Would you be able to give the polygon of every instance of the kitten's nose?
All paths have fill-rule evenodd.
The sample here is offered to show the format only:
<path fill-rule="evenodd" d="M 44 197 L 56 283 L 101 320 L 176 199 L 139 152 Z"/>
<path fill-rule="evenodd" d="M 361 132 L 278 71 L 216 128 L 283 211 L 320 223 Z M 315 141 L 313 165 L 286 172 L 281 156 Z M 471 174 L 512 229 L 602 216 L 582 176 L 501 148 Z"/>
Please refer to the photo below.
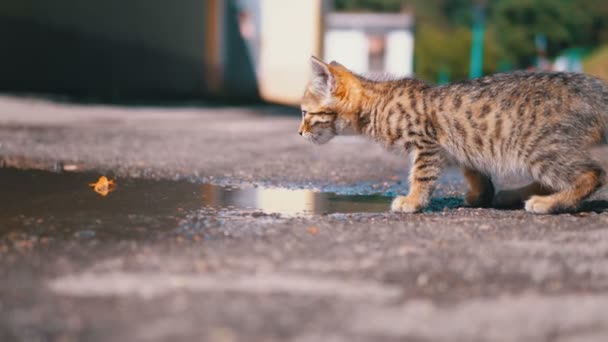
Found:
<path fill-rule="evenodd" d="M 298 131 L 298 133 L 301 137 L 303 133 L 300 129 L 300 131 Z"/>

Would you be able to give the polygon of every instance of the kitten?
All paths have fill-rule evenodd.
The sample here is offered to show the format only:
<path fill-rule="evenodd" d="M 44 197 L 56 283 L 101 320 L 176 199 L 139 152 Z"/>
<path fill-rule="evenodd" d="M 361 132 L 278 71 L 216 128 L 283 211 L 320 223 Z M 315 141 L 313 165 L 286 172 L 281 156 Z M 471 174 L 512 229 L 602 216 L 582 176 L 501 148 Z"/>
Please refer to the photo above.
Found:
<path fill-rule="evenodd" d="M 464 176 L 471 187 L 464 200 L 468 206 L 484 207 L 489 206 L 510 207 L 524 204 L 527 211 L 541 214 L 573 210 L 605 182 L 605 171 L 590 156 L 587 150 L 590 145 L 600 142 L 608 129 L 608 85 L 601 80 L 584 74 L 566 73 L 519 72 L 496 75 L 434 87 L 415 79 L 374 81 L 354 74 L 336 62 L 328 64 L 312 57 L 313 77 L 304 94 L 301 106 L 303 116 L 298 133 L 315 144 L 324 144 L 337 135 L 349 131 L 370 137 L 390 148 L 413 152 L 414 161 L 410 173 L 410 190 L 408 195 L 396 197 L 392 203 L 392 210 L 409 213 L 420 211 L 428 205 L 436 182 L 448 157 L 463 166 Z M 530 175 L 534 183 L 519 189 L 499 192 L 495 195 L 491 176 L 513 172 Z"/>

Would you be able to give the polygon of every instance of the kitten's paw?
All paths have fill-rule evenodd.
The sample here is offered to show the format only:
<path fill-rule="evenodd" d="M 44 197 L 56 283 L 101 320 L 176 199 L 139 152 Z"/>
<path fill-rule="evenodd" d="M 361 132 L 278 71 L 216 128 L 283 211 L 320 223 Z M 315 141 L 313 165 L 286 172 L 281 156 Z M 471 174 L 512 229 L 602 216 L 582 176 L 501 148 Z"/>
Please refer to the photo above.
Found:
<path fill-rule="evenodd" d="M 494 197 L 493 193 L 489 192 L 477 193 L 479 192 L 468 191 L 465 196 L 465 204 L 470 207 L 474 207 L 481 208 L 488 207 L 492 205 L 493 197 Z"/>
<path fill-rule="evenodd" d="M 409 196 L 397 196 L 392 202 L 391 206 L 391 210 L 395 212 L 412 213 L 418 212 L 424 208 L 427 205 L 418 199 L 413 198 Z"/>
<path fill-rule="evenodd" d="M 525 210 L 532 213 L 539 214 L 548 214 L 553 213 L 556 211 L 555 205 L 555 201 L 551 198 L 547 196 L 533 196 L 525 202 Z"/>
<path fill-rule="evenodd" d="M 500 191 L 494 196 L 493 205 L 498 208 L 515 208 L 519 207 L 520 208 L 523 206 L 524 202 L 521 195 L 518 191 L 512 190 L 503 190 L 505 191 Z"/>

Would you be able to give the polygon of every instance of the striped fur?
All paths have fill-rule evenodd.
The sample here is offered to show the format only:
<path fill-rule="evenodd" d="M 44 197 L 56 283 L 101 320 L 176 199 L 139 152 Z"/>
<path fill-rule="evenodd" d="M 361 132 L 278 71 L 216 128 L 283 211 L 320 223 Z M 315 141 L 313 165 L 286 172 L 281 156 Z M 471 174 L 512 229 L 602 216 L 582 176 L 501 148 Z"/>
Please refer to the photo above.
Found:
<path fill-rule="evenodd" d="M 608 126 L 608 85 L 603 81 L 583 74 L 563 73 L 518 72 L 497 75 L 435 87 L 414 79 L 375 81 L 356 75 L 337 63 L 326 64 L 313 57 L 313 80 L 306 90 L 302 102 L 303 118 L 299 130 L 302 135 L 314 143 L 323 144 L 347 130 L 372 138 L 391 149 L 413 152 L 414 160 L 410 175 L 410 193 L 406 196 L 399 196 L 393 201 L 392 211 L 417 212 L 426 207 L 429 202 L 436 182 L 448 158 L 455 160 L 462 166 L 471 189 L 464 199 L 470 206 L 516 206 L 525 204 L 526 210 L 536 213 L 552 213 L 576 209 L 580 203 L 605 182 L 605 171 L 589 156 L 588 147 L 603 140 Z M 510 173 L 526 174 L 534 179 L 534 183 L 521 189 L 499 192 L 495 196 L 491 176 Z"/>

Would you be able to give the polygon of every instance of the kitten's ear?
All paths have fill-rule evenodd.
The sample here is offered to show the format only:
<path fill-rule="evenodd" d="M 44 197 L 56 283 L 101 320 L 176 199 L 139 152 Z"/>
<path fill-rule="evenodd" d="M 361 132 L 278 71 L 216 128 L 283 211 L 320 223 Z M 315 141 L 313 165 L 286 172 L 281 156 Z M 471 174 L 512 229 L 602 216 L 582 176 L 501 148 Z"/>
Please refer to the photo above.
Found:
<path fill-rule="evenodd" d="M 313 92 L 319 95 L 324 96 L 329 96 L 335 89 L 336 85 L 336 81 L 335 77 L 332 73 L 328 65 L 315 57 L 311 55 L 311 65 L 313 74 L 312 83 L 312 88 Z"/>
<path fill-rule="evenodd" d="M 341 68 L 346 70 L 348 69 L 341 64 L 335 61 L 331 61 L 330 64 L 332 66 Z"/>

